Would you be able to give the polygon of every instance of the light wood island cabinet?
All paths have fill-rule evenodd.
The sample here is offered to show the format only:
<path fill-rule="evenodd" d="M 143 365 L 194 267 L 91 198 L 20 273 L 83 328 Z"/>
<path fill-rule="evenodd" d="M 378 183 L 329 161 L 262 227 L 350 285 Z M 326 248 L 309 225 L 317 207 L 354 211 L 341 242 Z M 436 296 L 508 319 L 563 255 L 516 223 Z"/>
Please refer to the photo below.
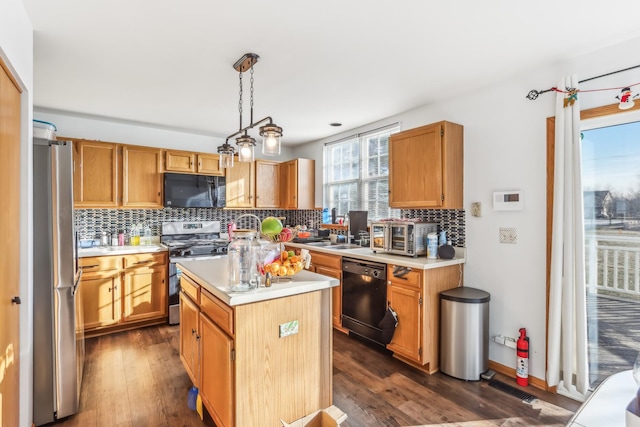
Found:
<path fill-rule="evenodd" d="M 205 272 L 217 270 L 226 264 L 225 260 L 210 260 L 213 267 L 205 266 L 206 261 L 181 266 L 181 303 L 180 342 L 181 360 L 200 393 L 204 407 L 218 427 L 244 427 L 280 425 L 280 419 L 290 422 L 312 412 L 331 405 L 332 350 L 330 305 L 331 296 L 329 288 L 289 295 L 229 305 L 208 290 L 218 286 L 200 277 L 211 277 Z M 283 332 L 296 320 L 297 328 L 293 334 Z M 279 291 L 275 283 L 272 289 L 263 288 L 258 294 Z M 320 277 L 302 271 L 299 275 L 311 275 L 314 279 Z M 218 276 L 224 278 L 226 271 Z"/>
<path fill-rule="evenodd" d="M 144 253 L 132 255 L 122 255 L 87 257 L 79 258 L 79 264 L 83 273 L 80 282 L 82 296 L 80 302 L 83 308 L 84 325 L 86 336 L 93 336 L 166 321 L 167 311 L 167 253 Z"/>
<path fill-rule="evenodd" d="M 391 135 L 389 143 L 389 206 L 393 208 L 428 208 L 463 209 L 463 126 L 454 123 L 443 121 Z"/>

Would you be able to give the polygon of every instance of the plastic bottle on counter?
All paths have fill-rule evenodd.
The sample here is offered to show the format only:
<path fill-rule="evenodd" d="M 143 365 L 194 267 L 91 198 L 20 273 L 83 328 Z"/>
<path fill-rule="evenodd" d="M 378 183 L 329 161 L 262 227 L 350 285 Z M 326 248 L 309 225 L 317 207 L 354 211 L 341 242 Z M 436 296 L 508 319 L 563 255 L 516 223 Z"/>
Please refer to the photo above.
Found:
<path fill-rule="evenodd" d="M 130 239 L 130 245 L 132 246 L 136 246 L 140 245 L 140 229 L 138 225 L 134 225 L 131 230 Z"/>
<path fill-rule="evenodd" d="M 427 236 L 427 258 L 433 259 L 437 259 L 438 243 L 438 235 L 435 233 L 428 233 Z"/>
<path fill-rule="evenodd" d="M 141 243 L 143 245 L 151 245 L 151 239 L 152 239 L 150 226 L 147 222 L 144 227 L 143 236 Z"/>
<path fill-rule="evenodd" d="M 111 246 L 118 246 L 118 236 L 116 232 L 114 231 L 111 235 Z"/>
<path fill-rule="evenodd" d="M 110 241 L 110 237 L 108 233 L 105 231 L 104 230 L 101 234 L 100 243 L 101 246 L 109 246 Z"/>
<path fill-rule="evenodd" d="M 439 240 L 438 245 L 441 246 L 447 244 L 446 230 L 442 230 L 439 235 Z"/>
<path fill-rule="evenodd" d="M 118 246 L 125 246 L 125 234 L 123 230 L 119 230 L 118 235 Z"/>

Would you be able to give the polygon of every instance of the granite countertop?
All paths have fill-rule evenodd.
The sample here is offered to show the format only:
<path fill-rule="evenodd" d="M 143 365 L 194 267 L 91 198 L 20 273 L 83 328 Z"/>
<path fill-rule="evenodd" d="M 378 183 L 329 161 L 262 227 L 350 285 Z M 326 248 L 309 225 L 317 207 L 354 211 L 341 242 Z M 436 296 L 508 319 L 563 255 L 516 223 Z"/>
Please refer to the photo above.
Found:
<path fill-rule="evenodd" d="M 219 256 L 213 259 L 187 260 L 180 260 L 178 264 L 179 268 L 198 281 L 201 286 L 229 306 L 233 306 L 263 301 L 331 288 L 339 285 L 339 281 L 333 278 L 303 270 L 294 275 L 291 280 L 282 280 L 278 283 L 275 278 L 271 287 L 259 287 L 258 289 L 246 292 L 230 292 L 228 288 L 228 256 Z"/>
<path fill-rule="evenodd" d="M 297 248 L 303 248 L 312 251 L 322 252 L 345 257 L 350 257 L 365 260 L 421 269 L 423 270 L 461 264 L 466 263 L 466 252 L 465 248 L 455 247 L 455 257 L 452 259 L 428 259 L 425 254 L 414 258 L 413 257 L 398 255 L 380 252 L 374 253 L 371 248 L 352 245 L 354 247 L 347 249 L 333 249 L 331 245 L 327 246 L 317 246 L 301 243 L 287 242 L 286 245 Z M 335 246 L 345 246 L 339 244 Z"/>
<path fill-rule="evenodd" d="M 126 246 L 106 246 L 102 247 L 100 246 L 89 248 L 78 248 L 78 258 L 100 256 L 110 256 L 125 255 L 141 253 L 159 252 L 168 251 L 167 247 L 161 244 L 152 244 L 150 245 Z"/>

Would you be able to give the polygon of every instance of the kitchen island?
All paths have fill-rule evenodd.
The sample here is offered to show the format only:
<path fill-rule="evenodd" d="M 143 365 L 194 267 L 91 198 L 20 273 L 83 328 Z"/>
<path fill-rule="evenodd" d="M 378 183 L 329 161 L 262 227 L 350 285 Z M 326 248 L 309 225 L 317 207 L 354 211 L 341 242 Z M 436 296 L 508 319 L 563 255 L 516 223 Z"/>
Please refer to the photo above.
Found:
<path fill-rule="evenodd" d="M 227 292 L 227 257 L 181 263 L 180 356 L 185 368 L 199 391 L 204 405 L 217 426 L 280 426 L 280 420 L 290 422 L 332 404 L 332 343 L 331 288 L 339 284 L 339 280 L 302 270 L 292 280 L 244 293 Z"/>

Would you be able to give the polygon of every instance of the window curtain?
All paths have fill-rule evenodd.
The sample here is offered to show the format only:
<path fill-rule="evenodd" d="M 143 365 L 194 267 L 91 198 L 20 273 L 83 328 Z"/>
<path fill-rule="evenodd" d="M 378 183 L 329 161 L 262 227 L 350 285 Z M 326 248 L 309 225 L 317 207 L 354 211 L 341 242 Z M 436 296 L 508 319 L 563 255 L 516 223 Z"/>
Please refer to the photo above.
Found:
<path fill-rule="evenodd" d="M 551 256 L 549 306 L 548 361 L 547 382 L 549 386 L 557 386 L 557 392 L 578 400 L 584 400 L 588 394 L 589 382 L 587 340 L 587 322 L 585 284 L 584 225 L 583 194 L 581 176 L 580 110 L 578 98 L 578 80 L 575 75 L 563 79 L 557 87 L 565 89 L 566 93 L 558 92 L 556 96 L 553 221 L 551 240 Z"/>

